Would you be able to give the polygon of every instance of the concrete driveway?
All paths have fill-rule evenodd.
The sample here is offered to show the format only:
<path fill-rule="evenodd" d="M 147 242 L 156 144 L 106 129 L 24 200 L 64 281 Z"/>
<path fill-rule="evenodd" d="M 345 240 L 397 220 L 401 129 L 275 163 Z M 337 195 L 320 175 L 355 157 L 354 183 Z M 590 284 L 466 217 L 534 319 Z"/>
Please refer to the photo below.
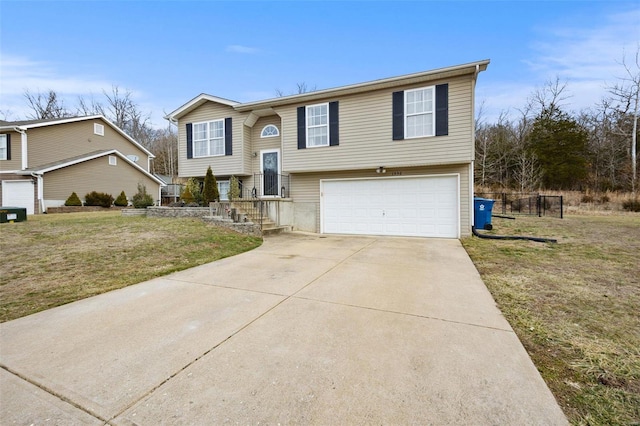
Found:
<path fill-rule="evenodd" d="M 566 424 L 566 419 L 514 333 L 500 313 L 459 241 L 413 238 L 324 236 L 293 233 L 267 238 L 262 246 L 254 251 L 46 311 L 0 325 L 0 424 L 110 424 L 114 425 L 203 424 L 545 424 Z"/>

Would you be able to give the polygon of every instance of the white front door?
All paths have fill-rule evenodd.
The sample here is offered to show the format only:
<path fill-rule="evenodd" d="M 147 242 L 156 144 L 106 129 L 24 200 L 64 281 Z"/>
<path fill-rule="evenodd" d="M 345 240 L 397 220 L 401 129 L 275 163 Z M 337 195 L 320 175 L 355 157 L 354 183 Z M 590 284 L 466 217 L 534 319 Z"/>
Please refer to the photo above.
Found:
<path fill-rule="evenodd" d="M 280 149 L 271 149 L 269 150 L 261 150 L 260 154 L 261 156 L 261 168 L 262 178 L 261 187 L 262 189 L 261 196 L 268 197 L 278 197 L 280 194 Z"/>
<path fill-rule="evenodd" d="M 2 181 L 2 206 L 9 207 L 21 207 L 27 209 L 27 214 L 34 214 L 34 183 L 30 180 L 18 180 L 14 181 Z"/>
<path fill-rule="evenodd" d="M 459 238 L 459 177 L 455 175 L 434 175 L 413 177 L 340 180 L 321 180 L 321 233 L 329 233 L 434 237 Z"/>

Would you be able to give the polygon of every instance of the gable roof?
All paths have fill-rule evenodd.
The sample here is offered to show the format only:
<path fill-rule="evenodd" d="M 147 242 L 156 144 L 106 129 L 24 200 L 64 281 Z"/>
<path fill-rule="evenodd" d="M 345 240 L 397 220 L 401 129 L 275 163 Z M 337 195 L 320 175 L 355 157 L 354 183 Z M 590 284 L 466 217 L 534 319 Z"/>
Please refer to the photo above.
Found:
<path fill-rule="evenodd" d="M 210 95 L 203 93 L 192 99 L 177 109 L 163 117 L 168 120 L 180 118 L 180 117 L 197 108 L 207 102 L 213 102 L 232 107 L 235 107 L 241 103 L 234 101 Z"/>
<path fill-rule="evenodd" d="M 84 116 L 68 117 L 48 119 L 29 120 L 9 122 L 0 120 L 0 131 L 4 130 L 23 131 L 30 129 L 63 124 L 97 119 L 101 120 L 115 130 L 126 139 L 147 154 L 150 158 L 155 158 L 155 155 L 127 134 L 121 129 L 102 115 L 92 115 L 90 116 Z"/>
<path fill-rule="evenodd" d="M 471 74 L 476 74 L 487 69 L 489 59 L 454 66 L 387 78 L 322 90 L 252 102 L 240 103 L 202 93 L 163 118 L 171 121 L 177 119 L 208 101 L 215 102 L 230 106 L 241 112 L 256 112 L 259 116 L 261 111 L 268 110 L 273 107 L 296 103 L 311 101 L 329 97 L 334 97 L 411 84 L 428 82 L 439 79 Z"/>
<path fill-rule="evenodd" d="M 107 150 L 100 150 L 54 162 L 15 172 L 15 173 L 23 175 L 30 175 L 33 173 L 42 174 L 60 169 L 91 160 L 109 155 L 116 155 L 141 172 L 162 186 L 166 185 L 163 181 L 147 171 L 143 168 L 129 159 L 129 158 L 115 149 L 111 149 Z"/>

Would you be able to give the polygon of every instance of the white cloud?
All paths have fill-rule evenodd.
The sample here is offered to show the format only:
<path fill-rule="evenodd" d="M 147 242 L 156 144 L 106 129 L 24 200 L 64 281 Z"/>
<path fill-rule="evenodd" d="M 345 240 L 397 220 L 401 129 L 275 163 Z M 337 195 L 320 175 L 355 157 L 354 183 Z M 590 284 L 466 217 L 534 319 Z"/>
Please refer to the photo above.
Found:
<path fill-rule="evenodd" d="M 565 110 L 576 111 L 596 106 L 603 97 L 607 96 L 607 86 L 616 82 L 616 78 L 625 74 L 620 62 L 626 53 L 627 60 L 631 59 L 639 47 L 640 33 L 640 8 L 601 17 L 601 26 L 586 28 L 577 26 L 547 27 L 541 29 L 541 38 L 530 45 L 531 58 L 523 62 L 529 72 L 523 72 L 520 80 L 508 81 L 487 85 L 479 82 L 477 98 L 479 103 L 486 98 L 485 108 L 489 120 L 495 120 L 501 112 L 509 109 L 512 113 L 525 105 L 527 99 L 536 89 L 544 86 L 546 82 L 553 81 L 558 77 L 561 83 L 567 82 L 566 91 L 570 97 L 565 102 Z"/>
<path fill-rule="evenodd" d="M 83 76 L 62 76 L 53 64 L 37 61 L 27 57 L 10 55 L 0 52 L 0 92 L 2 96 L 0 103 L 0 111 L 8 115 L 8 119 L 23 119 L 30 115 L 31 111 L 23 94 L 27 91 L 35 93 L 52 90 L 58 93 L 68 108 L 73 108 L 77 102 L 78 95 L 101 94 L 103 89 L 109 90 L 112 84 L 99 78 Z"/>
<path fill-rule="evenodd" d="M 254 54 L 259 52 L 259 49 L 251 47 L 240 45 L 230 45 L 226 47 L 226 51 L 235 53 L 250 54 Z"/>

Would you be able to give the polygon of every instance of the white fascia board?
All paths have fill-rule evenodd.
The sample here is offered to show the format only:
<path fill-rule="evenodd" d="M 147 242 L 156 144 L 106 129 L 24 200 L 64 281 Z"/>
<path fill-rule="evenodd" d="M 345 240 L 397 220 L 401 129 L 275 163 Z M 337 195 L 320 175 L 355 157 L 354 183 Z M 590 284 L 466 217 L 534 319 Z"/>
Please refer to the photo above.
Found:
<path fill-rule="evenodd" d="M 163 117 L 168 120 L 175 120 L 179 118 L 183 115 L 187 113 L 208 101 L 232 107 L 236 108 L 235 107 L 241 103 L 234 101 L 210 95 L 202 93 L 189 101 L 175 110 Z"/>

